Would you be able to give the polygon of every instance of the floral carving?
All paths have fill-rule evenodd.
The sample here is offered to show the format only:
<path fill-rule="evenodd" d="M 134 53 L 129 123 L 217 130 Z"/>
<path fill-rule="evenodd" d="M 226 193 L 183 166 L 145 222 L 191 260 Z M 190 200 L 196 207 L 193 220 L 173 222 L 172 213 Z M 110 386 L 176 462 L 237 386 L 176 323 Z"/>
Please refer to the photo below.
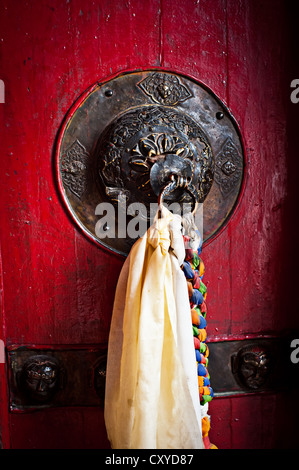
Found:
<path fill-rule="evenodd" d="M 159 104 L 175 106 L 178 102 L 182 102 L 192 97 L 192 93 L 190 91 L 186 86 L 182 85 L 178 78 L 174 75 L 156 72 L 146 77 L 145 79 L 138 83 L 138 85 L 147 95 L 151 97 L 153 101 Z"/>
<path fill-rule="evenodd" d="M 136 175 L 139 182 L 138 189 L 150 190 L 150 184 L 149 173 L 153 164 L 161 158 L 161 156 L 169 153 L 174 154 L 182 158 L 193 158 L 193 153 L 185 142 L 177 136 L 164 133 L 157 133 L 155 134 L 151 134 L 137 142 L 131 152 L 132 156 L 128 162 L 133 171 L 139 173 L 140 175 Z"/>
<path fill-rule="evenodd" d="M 152 189 L 150 178 L 151 169 L 156 162 L 167 155 L 171 154 L 176 156 L 182 161 L 186 160 L 190 161 L 195 185 L 199 185 L 199 192 L 205 197 L 212 184 L 214 168 L 214 161 L 211 148 L 205 135 L 199 126 L 188 116 L 171 109 L 157 106 L 148 106 L 132 110 L 120 117 L 108 127 L 99 140 L 96 151 L 99 165 L 99 173 L 105 188 L 106 195 L 116 202 L 118 195 L 123 195 L 125 187 L 128 200 L 144 200 L 145 205 L 157 199 Z"/>
<path fill-rule="evenodd" d="M 61 172 L 64 185 L 75 195 L 80 198 L 84 193 L 86 189 L 87 185 L 87 171 L 89 154 L 84 147 L 77 139 L 67 150 L 62 157 L 61 164 Z"/>
<path fill-rule="evenodd" d="M 215 175 L 214 175 L 216 183 L 218 184 L 223 197 L 227 197 L 239 184 L 242 173 L 242 159 L 240 155 L 238 150 L 229 137 L 224 143 L 220 151 L 215 159 Z"/>

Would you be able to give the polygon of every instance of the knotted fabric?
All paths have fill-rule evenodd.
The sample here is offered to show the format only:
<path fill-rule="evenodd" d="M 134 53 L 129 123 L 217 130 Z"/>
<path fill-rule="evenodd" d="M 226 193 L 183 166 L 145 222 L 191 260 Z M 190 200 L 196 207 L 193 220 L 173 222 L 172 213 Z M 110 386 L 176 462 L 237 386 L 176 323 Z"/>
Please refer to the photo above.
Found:
<path fill-rule="evenodd" d="M 108 346 L 105 400 L 105 421 L 108 437 L 113 449 L 194 449 L 203 448 L 201 414 L 198 390 L 197 365 L 194 350 L 193 333 L 188 292 L 185 276 L 180 267 L 184 261 L 185 249 L 181 231 L 181 218 L 170 213 L 166 208 L 162 208 L 162 218 L 156 217 L 153 224 L 144 236 L 135 243 L 121 270 L 116 290 Z"/>

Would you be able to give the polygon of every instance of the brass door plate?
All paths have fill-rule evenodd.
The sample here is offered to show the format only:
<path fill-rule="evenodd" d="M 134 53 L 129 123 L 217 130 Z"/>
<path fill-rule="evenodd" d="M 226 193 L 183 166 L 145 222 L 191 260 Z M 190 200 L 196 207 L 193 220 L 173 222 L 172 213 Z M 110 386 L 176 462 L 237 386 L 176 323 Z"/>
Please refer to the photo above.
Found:
<path fill-rule="evenodd" d="M 59 133 L 56 149 L 56 169 L 59 189 L 65 205 L 73 220 L 91 240 L 108 249 L 126 256 L 135 240 L 120 235 L 116 229 L 116 237 L 98 237 L 95 229 L 100 217 L 96 213 L 96 207 L 103 202 L 112 202 L 117 209 L 126 209 L 131 202 L 142 202 L 147 208 L 150 203 L 157 202 L 157 194 L 171 171 L 191 173 L 191 179 L 199 194 L 199 199 L 203 204 L 203 242 L 211 241 L 227 224 L 239 201 L 244 177 L 245 161 L 242 140 L 236 122 L 226 107 L 214 93 L 198 81 L 176 73 L 159 70 L 147 70 L 124 73 L 97 83 L 85 92 L 76 102 L 67 115 Z M 173 194 L 173 200 L 189 202 L 186 190 Z M 174 164 L 161 173 L 161 161 L 169 162 L 172 158 Z M 128 205 L 124 207 L 118 204 L 121 200 Z"/>

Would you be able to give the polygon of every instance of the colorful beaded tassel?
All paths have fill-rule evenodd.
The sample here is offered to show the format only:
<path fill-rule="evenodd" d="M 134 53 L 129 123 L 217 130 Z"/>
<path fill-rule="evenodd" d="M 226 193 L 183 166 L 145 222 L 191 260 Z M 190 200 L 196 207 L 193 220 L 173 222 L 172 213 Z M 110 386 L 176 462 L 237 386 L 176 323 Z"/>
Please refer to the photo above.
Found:
<path fill-rule="evenodd" d="M 185 260 L 183 264 L 182 269 L 185 275 L 187 282 L 190 304 L 193 331 L 194 343 L 197 365 L 199 393 L 201 407 L 208 407 L 207 403 L 211 401 L 213 397 L 213 391 L 210 385 L 210 377 L 208 371 L 208 362 L 209 350 L 206 343 L 207 335 L 206 329 L 207 323 L 206 319 L 207 307 L 206 303 L 207 289 L 202 280 L 205 270 L 204 264 L 202 260 L 199 256 L 201 253 L 201 242 L 197 249 L 190 248 L 190 236 L 184 234 L 185 252 Z M 215 445 L 211 444 L 208 435 L 210 428 L 210 420 L 207 414 L 202 419 L 202 433 L 204 445 L 206 449 L 218 449 Z"/>

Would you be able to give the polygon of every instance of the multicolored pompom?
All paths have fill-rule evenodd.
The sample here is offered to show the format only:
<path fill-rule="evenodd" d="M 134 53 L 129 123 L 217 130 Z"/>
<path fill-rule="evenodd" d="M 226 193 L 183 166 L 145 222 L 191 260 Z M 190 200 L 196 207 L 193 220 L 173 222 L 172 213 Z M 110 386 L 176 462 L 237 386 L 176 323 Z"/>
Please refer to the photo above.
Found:
<path fill-rule="evenodd" d="M 201 407 L 211 401 L 214 395 L 213 390 L 210 385 L 210 377 L 208 371 L 208 362 L 209 350 L 206 343 L 207 335 L 206 329 L 207 325 L 206 317 L 207 311 L 206 299 L 207 295 L 207 288 L 202 279 L 205 272 L 205 267 L 203 262 L 199 255 L 201 254 L 201 246 L 196 250 L 190 249 L 190 237 L 184 235 L 185 251 L 185 258 L 182 269 L 186 278 L 190 304 L 193 333 L 194 344 L 197 366 L 199 394 Z M 204 445 L 206 449 L 218 449 L 215 445 L 211 444 L 208 435 L 210 428 L 210 420 L 206 415 L 202 420 L 202 433 Z"/>

